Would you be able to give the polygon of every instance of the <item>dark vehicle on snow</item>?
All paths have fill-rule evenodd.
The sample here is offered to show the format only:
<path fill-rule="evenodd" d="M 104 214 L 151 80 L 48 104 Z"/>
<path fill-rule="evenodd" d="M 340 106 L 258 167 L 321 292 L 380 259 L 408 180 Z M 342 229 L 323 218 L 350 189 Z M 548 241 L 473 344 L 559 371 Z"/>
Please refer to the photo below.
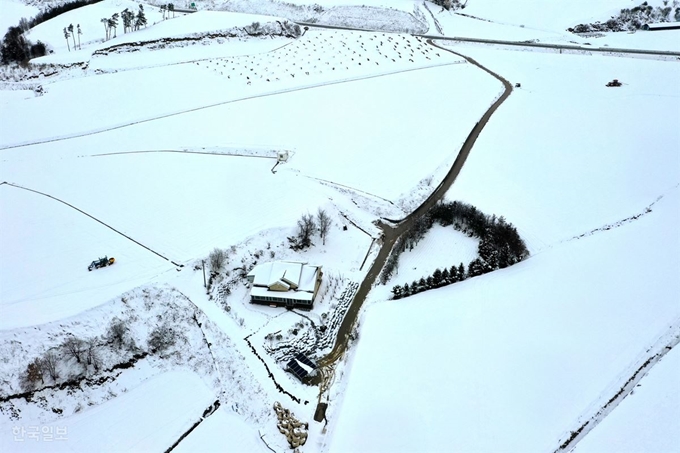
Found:
<path fill-rule="evenodd" d="M 111 257 L 112 258 L 109 258 L 105 256 L 104 258 L 100 258 L 92 262 L 88 267 L 88 271 L 92 271 L 94 269 L 99 269 L 100 267 L 104 267 L 112 265 L 115 263 L 115 258 Z"/>

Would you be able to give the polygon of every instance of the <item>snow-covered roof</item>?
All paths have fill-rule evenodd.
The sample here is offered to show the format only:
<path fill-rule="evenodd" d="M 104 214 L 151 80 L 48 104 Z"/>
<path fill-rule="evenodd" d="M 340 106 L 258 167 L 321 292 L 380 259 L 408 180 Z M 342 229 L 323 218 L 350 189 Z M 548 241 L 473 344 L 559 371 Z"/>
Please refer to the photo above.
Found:
<path fill-rule="evenodd" d="M 667 22 L 663 23 L 654 23 L 646 24 L 642 27 L 644 31 L 645 30 L 665 30 L 680 29 L 680 23 L 678 22 Z"/>
<path fill-rule="evenodd" d="M 320 266 L 306 265 L 302 269 L 301 275 L 299 280 L 298 289 L 301 291 L 306 291 L 313 292 L 315 288 L 316 282 L 316 276 Z"/>
<path fill-rule="evenodd" d="M 255 266 L 247 276 L 252 278 L 252 282 L 254 286 L 269 286 L 277 281 L 282 280 L 292 282 L 295 286 L 299 286 L 298 284 L 303 267 L 306 263 L 290 261 L 273 261 Z"/>
<path fill-rule="evenodd" d="M 292 261 L 276 261 L 261 264 L 254 267 L 247 276 L 253 285 L 251 291 L 251 296 L 268 297 L 285 297 L 286 299 L 311 301 L 313 296 L 316 284 L 317 276 L 321 266 Z M 288 291 L 281 291 L 281 288 L 286 286 L 290 287 Z M 279 291 L 271 291 L 275 286 Z"/>
<path fill-rule="evenodd" d="M 316 274 L 320 266 L 312 265 L 308 265 L 307 263 L 291 261 L 275 261 L 258 265 L 253 268 L 248 275 L 254 286 L 270 286 L 278 281 L 282 281 L 288 283 L 293 289 L 298 288 L 308 291 L 313 291 Z"/>

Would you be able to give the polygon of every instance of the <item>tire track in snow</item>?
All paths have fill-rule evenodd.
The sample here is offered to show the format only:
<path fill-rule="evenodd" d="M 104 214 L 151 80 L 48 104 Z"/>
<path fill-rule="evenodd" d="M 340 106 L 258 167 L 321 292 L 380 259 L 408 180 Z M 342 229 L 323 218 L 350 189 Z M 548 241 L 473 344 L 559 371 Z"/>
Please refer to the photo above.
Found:
<path fill-rule="evenodd" d="M 245 157 L 269 159 L 277 159 L 277 156 L 269 156 L 248 154 L 232 153 L 234 154 L 202 151 L 174 150 L 142 150 L 140 151 L 127 151 L 103 153 L 99 154 L 94 154 L 87 156 L 81 156 L 84 157 L 102 157 L 120 155 L 155 153 L 169 153 L 188 154 L 207 155 L 229 157 Z"/>
<path fill-rule="evenodd" d="M 97 222 L 138 245 L 178 267 L 183 267 L 184 265 L 176 262 L 136 240 L 119 230 L 77 207 L 67 202 L 49 194 L 15 184 L 11 183 L 4 181 L 0 185 L 7 185 L 19 189 L 35 193 L 49 198 L 59 202 L 69 207 L 94 220 Z"/>

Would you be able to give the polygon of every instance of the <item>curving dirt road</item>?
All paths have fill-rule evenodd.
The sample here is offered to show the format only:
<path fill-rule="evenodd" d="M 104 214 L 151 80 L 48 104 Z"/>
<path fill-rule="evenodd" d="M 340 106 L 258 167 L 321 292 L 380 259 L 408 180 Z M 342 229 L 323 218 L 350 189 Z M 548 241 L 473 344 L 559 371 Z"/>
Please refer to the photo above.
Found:
<path fill-rule="evenodd" d="M 512 85 L 507 80 L 483 66 L 474 59 L 435 44 L 432 39 L 428 39 L 427 43 L 442 50 L 460 56 L 500 81 L 504 86 L 505 90 L 498 100 L 490 107 L 476 124 L 468 136 L 451 168 L 442 181 L 427 199 L 420 206 L 404 219 L 398 220 L 384 219 L 390 223 L 380 222 L 379 226 L 383 231 L 383 244 L 376 258 L 359 288 L 340 326 L 334 347 L 328 355 L 319 360 L 319 368 L 322 369 L 321 376 L 319 399 L 328 388 L 333 377 L 334 364 L 341 358 L 346 351 L 352 330 L 356 323 L 361 307 L 386 261 L 397 239 L 410 228 L 415 218 L 424 214 L 435 204 L 442 199 L 457 177 L 477 139 L 485 126 L 493 114 L 498 108 L 512 93 Z"/>

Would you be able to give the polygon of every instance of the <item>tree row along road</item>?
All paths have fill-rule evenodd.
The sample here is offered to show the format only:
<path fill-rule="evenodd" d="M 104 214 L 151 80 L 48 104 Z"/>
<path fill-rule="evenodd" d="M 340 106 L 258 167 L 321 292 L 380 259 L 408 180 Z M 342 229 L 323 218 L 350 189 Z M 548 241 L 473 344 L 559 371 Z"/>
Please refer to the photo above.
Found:
<path fill-rule="evenodd" d="M 483 66 L 471 58 L 435 44 L 432 39 L 428 39 L 428 44 L 466 59 L 470 63 L 476 66 L 500 81 L 504 86 L 504 92 L 485 113 L 472 129 L 459 152 L 451 168 L 441 182 L 428 198 L 415 210 L 405 218 L 397 221 L 380 222 L 379 226 L 383 231 L 383 243 L 376 258 L 359 288 L 340 326 L 334 347 L 328 355 L 319 360 L 319 368 L 327 368 L 321 372 L 320 392 L 319 398 L 328 387 L 333 377 L 331 368 L 344 354 L 348 346 L 350 335 L 356 323 L 361 308 L 366 298 L 383 267 L 397 239 L 411 227 L 415 219 L 423 215 L 443 197 L 456 179 L 477 139 L 485 126 L 493 114 L 512 92 L 512 85 L 507 80 Z"/>

